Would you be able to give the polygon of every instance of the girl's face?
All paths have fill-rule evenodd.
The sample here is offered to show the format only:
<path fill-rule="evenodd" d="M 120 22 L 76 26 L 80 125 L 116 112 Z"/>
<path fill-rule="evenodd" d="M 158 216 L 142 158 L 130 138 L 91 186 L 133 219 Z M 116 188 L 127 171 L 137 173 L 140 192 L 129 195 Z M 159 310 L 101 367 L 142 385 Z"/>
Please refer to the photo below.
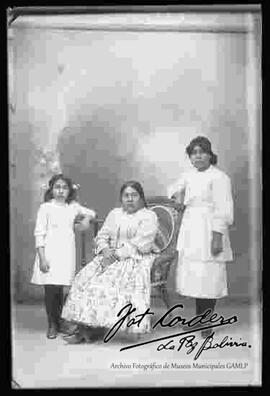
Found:
<path fill-rule="evenodd" d="M 123 191 L 121 199 L 122 203 L 122 206 L 125 211 L 129 213 L 134 213 L 143 207 L 143 203 L 139 193 L 133 188 L 129 186 Z"/>
<path fill-rule="evenodd" d="M 199 171 L 203 171 L 207 169 L 210 165 L 211 155 L 203 150 L 200 146 L 195 146 L 192 151 L 190 157 L 191 162 L 193 166 L 197 168 Z"/>
<path fill-rule="evenodd" d="M 67 184 L 64 180 L 60 179 L 59 179 L 54 183 L 52 192 L 53 194 L 54 199 L 60 202 L 65 202 L 68 196 L 69 192 L 69 188 Z"/>

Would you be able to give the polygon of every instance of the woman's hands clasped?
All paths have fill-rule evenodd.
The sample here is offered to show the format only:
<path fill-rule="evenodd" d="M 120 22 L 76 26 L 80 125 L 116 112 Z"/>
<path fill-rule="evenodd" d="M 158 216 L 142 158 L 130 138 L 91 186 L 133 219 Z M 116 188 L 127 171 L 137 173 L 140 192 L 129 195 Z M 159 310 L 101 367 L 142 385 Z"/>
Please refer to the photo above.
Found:
<path fill-rule="evenodd" d="M 117 259 L 115 251 L 115 249 L 111 248 L 105 248 L 102 250 L 102 254 L 104 258 L 110 261 L 111 261 L 111 263 Z"/>
<path fill-rule="evenodd" d="M 102 269 L 103 271 L 110 265 L 118 259 L 118 257 L 116 254 L 116 253 L 115 249 L 111 248 L 104 248 L 102 251 L 102 253 L 103 259 L 101 263 Z"/>

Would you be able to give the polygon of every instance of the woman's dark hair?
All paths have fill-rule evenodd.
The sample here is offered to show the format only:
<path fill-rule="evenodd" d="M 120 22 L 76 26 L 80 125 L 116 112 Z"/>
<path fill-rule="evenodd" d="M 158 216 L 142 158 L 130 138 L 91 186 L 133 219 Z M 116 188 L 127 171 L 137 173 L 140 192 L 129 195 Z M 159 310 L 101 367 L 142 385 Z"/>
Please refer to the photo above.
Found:
<path fill-rule="evenodd" d="M 122 203 L 122 196 L 124 192 L 127 187 L 130 187 L 136 190 L 140 196 L 141 199 L 144 205 L 144 207 L 147 207 L 147 204 L 144 193 L 143 188 L 139 182 L 131 180 L 132 181 L 128 181 L 123 184 L 120 190 L 120 200 Z"/>
<path fill-rule="evenodd" d="M 45 193 L 44 196 L 44 200 L 45 202 L 50 201 L 53 197 L 53 187 L 55 183 L 59 180 L 63 180 L 67 184 L 69 191 L 68 195 L 66 199 L 66 202 L 69 203 L 77 198 L 77 189 L 75 188 L 71 179 L 67 177 L 62 174 L 55 174 L 49 181 L 49 187 Z"/>
<path fill-rule="evenodd" d="M 210 163 L 213 165 L 217 164 L 217 155 L 213 153 L 211 147 L 211 143 L 207 138 L 202 136 L 197 136 L 199 137 L 194 138 L 187 147 L 186 150 L 186 152 L 189 156 L 190 157 L 193 151 L 193 150 L 196 146 L 200 146 L 202 150 L 206 153 L 210 154 L 211 158 L 210 159 Z"/>

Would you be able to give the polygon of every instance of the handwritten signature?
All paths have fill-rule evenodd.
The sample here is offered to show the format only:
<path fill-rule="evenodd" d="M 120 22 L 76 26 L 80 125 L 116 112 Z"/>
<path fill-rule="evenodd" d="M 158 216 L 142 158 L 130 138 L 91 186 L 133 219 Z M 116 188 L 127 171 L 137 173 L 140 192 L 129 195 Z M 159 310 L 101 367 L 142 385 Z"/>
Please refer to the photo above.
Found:
<path fill-rule="evenodd" d="M 187 354 L 197 351 L 194 360 L 196 360 L 205 350 L 228 347 L 251 347 L 245 342 L 228 341 L 228 336 L 225 336 L 221 342 L 214 342 L 214 331 L 206 337 L 201 345 L 196 341 L 196 337 L 193 333 L 203 330 L 216 328 L 223 326 L 229 326 L 235 324 L 238 320 L 236 315 L 226 318 L 210 309 L 206 310 L 203 314 L 197 315 L 189 319 L 179 315 L 179 310 L 185 307 L 181 304 L 177 304 L 172 307 L 160 318 L 152 326 L 153 329 L 160 327 L 164 328 L 169 327 L 171 328 L 177 325 L 185 326 L 191 330 L 183 331 L 167 336 L 157 338 L 135 344 L 129 345 L 120 349 L 121 351 L 142 346 L 147 344 L 159 342 L 157 349 L 158 351 L 165 350 L 175 350 L 179 351 L 185 349 Z M 145 312 L 132 316 L 136 310 L 130 302 L 120 310 L 117 315 L 119 319 L 108 331 L 104 338 L 105 343 L 109 342 L 117 333 L 125 323 L 127 328 L 133 326 L 139 327 L 143 320 L 148 316 L 155 314 L 148 308 Z M 180 337 L 177 345 L 174 339 Z M 172 319 L 172 313 L 176 315 Z M 203 326 L 198 328 L 199 325 Z"/>
<path fill-rule="evenodd" d="M 201 345 L 196 341 L 196 335 L 188 335 L 179 339 L 178 342 L 178 346 L 174 344 L 174 340 L 170 340 L 169 342 L 159 344 L 157 348 L 158 351 L 165 350 L 175 350 L 177 347 L 177 352 L 185 348 L 186 348 L 186 354 L 191 354 L 192 352 L 196 352 L 195 357 L 194 355 L 194 360 L 197 360 L 202 353 L 204 351 L 212 349 L 218 349 L 216 348 L 222 349 L 226 347 L 252 347 L 245 342 L 230 341 L 228 336 L 224 337 L 221 342 L 214 342 L 214 338 L 215 332 L 212 332 L 209 336 L 205 338 Z"/>

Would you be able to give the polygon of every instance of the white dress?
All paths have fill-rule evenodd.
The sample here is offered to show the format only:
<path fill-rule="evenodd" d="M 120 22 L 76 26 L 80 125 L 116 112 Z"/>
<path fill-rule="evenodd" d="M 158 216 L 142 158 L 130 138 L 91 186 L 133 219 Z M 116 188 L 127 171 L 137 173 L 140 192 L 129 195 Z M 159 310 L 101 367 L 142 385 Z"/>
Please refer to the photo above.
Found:
<path fill-rule="evenodd" d="M 36 248 L 44 246 L 45 250 L 45 255 L 50 267 L 49 271 L 46 273 L 41 272 L 39 266 L 39 257 L 37 253 L 36 256 L 31 283 L 39 285 L 51 284 L 56 285 L 64 285 L 69 286 L 74 278 L 76 266 L 76 256 L 74 226 L 74 219 L 78 214 L 89 215 L 95 217 L 95 212 L 82 206 L 78 202 L 64 203 L 58 203 L 54 200 L 41 204 L 38 212 L 34 234 L 35 236 Z"/>
<path fill-rule="evenodd" d="M 228 228 L 233 222 L 233 203 L 230 178 L 223 172 L 214 166 L 212 164 L 206 171 L 199 171 L 195 168 L 187 173 L 183 174 L 182 178 L 173 186 L 168 189 L 168 196 L 170 197 L 177 192 L 184 192 L 184 201 L 185 209 L 178 238 L 177 249 L 179 252 L 179 259 L 177 268 L 176 287 L 177 291 L 183 295 L 199 298 L 219 298 L 228 295 L 226 262 L 233 259 L 229 236 Z M 216 231 L 222 233 L 223 251 L 215 257 L 211 253 L 211 247 L 212 231 Z"/>

